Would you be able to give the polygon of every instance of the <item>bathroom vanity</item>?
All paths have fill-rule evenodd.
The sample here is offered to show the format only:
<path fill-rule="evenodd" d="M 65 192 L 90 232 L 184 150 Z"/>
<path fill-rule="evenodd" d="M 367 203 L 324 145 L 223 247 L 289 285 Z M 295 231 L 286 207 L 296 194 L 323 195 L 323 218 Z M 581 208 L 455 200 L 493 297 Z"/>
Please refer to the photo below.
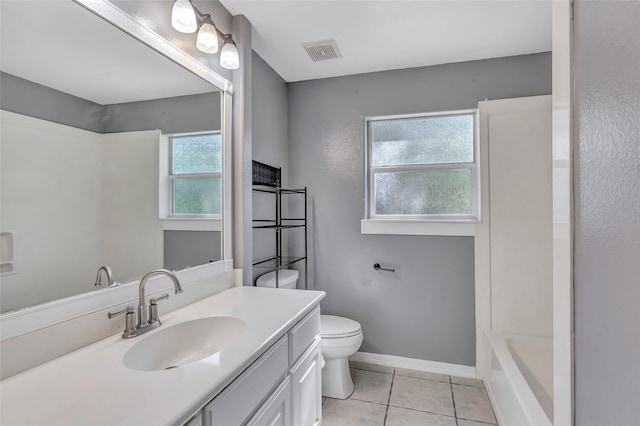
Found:
<path fill-rule="evenodd" d="M 230 425 L 315 425 L 321 422 L 320 310 L 318 305 L 324 292 L 248 287 L 235 287 L 160 317 L 164 325 L 140 337 L 122 340 L 120 333 L 89 346 L 0 382 L 1 403 L 0 420 L 3 425 L 44 424 L 142 425 L 147 424 Z M 195 329 L 203 324 L 207 328 Z"/>

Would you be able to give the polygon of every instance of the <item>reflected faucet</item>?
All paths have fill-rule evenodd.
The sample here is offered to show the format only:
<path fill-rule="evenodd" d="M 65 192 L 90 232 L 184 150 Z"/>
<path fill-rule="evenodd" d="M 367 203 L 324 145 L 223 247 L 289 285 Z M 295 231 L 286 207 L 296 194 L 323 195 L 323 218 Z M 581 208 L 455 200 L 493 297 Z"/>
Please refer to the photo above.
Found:
<path fill-rule="evenodd" d="M 151 298 L 149 304 L 149 314 L 147 317 L 147 308 L 145 298 L 145 287 L 148 280 L 152 277 L 158 275 L 165 275 L 173 281 L 175 289 L 175 295 L 183 292 L 181 285 L 176 275 L 171 271 L 164 269 L 156 269 L 145 274 L 140 281 L 139 288 L 139 299 L 137 324 L 135 320 L 134 306 L 128 306 L 122 310 L 114 313 L 108 312 L 108 318 L 110 319 L 121 314 L 126 314 L 126 318 L 125 329 L 122 335 L 123 338 L 130 338 L 138 336 L 158 327 L 161 325 L 158 314 L 157 302 L 168 298 L 168 293 L 156 298 Z"/>
<path fill-rule="evenodd" d="M 102 266 L 98 269 L 94 286 L 98 286 L 102 285 L 102 271 L 106 275 L 107 281 L 108 286 L 112 286 L 114 284 L 113 277 L 112 269 L 109 266 L 105 265 L 106 266 Z"/>

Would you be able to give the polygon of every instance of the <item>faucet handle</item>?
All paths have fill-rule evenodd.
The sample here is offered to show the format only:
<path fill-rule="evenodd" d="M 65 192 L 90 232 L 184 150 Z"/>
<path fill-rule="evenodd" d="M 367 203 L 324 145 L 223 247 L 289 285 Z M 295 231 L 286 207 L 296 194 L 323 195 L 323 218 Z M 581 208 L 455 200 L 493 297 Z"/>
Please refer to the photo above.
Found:
<path fill-rule="evenodd" d="M 108 318 L 111 319 L 124 313 L 129 314 L 133 314 L 134 312 L 134 307 L 132 306 L 127 306 L 127 307 L 120 311 L 114 312 L 108 312 Z"/>
<path fill-rule="evenodd" d="M 164 300 L 169 298 L 169 294 L 167 293 L 165 293 L 165 294 L 159 297 L 155 298 L 150 298 L 150 305 L 157 305 L 157 302 L 161 300 Z"/>
<path fill-rule="evenodd" d="M 158 301 L 168 299 L 170 294 L 166 293 L 165 294 L 157 298 L 150 298 L 149 311 L 149 324 L 152 324 L 156 322 L 159 322 L 159 318 L 157 304 Z"/>
<path fill-rule="evenodd" d="M 134 306 L 127 306 L 126 308 L 120 311 L 114 312 L 108 312 L 108 318 L 111 319 L 124 313 L 126 314 L 125 323 L 125 328 L 123 332 L 123 338 L 135 337 L 136 330 L 135 321 Z"/>

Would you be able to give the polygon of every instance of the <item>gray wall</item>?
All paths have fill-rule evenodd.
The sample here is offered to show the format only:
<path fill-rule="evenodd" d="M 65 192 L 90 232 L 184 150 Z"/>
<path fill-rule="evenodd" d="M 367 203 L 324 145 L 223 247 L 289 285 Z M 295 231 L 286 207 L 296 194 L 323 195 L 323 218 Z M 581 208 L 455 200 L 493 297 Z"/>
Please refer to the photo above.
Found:
<path fill-rule="evenodd" d="M 465 365 L 475 365 L 474 275 L 473 238 L 376 235 L 360 235 L 360 223 L 364 210 L 364 117 L 369 116 L 441 111 L 476 108 L 479 100 L 549 94 L 551 90 L 551 57 L 549 53 L 539 54 L 309 81 L 289 84 L 289 181 L 292 186 L 309 186 L 312 219 L 310 283 L 312 288 L 328 291 L 322 305 L 323 313 L 342 315 L 355 319 L 363 325 L 364 341 L 360 351 L 387 354 Z M 373 271 L 372 265 L 376 262 L 398 269 L 395 275 Z"/>
<path fill-rule="evenodd" d="M 640 19 L 640 3 L 628 1 L 581 1 L 574 2 L 575 138 L 575 165 L 574 180 L 575 202 L 575 253 L 574 276 L 575 330 L 575 424 L 582 426 L 595 425 L 637 425 L 640 421 L 640 330 L 640 277 L 640 34 L 638 30 Z"/>
<path fill-rule="evenodd" d="M 210 131 L 221 130 L 221 107 L 220 92 L 209 93 L 119 104 L 106 105 L 103 119 L 104 123 L 103 133 L 123 132 L 140 130 L 161 129 L 164 134 Z"/>
<path fill-rule="evenodd" d="M 99 133 L 107 133 L 159 129 L 165 134 L 221 130 L 221 104 L 219 92 L 109 105 L 101 105 L 0 71 L 0 109 Z"/>
<path fill-rule="evenodd" d="M 0 71 L 0 109 L 86 130 L 101 133 L 103 129 L 102 119 L 105 107 L 101 105 L 6 73 Z"/>
<path fill-rule="evenodd" d="M 287 108 L 288 84 L 259 56 L 253 51 L 252 70 L 253 87 L 252 96 L 252 156 L 254 160 L 277 167 L 283 167 L 283 186 L 287 185 L 286 173 L 287 155 Z M 255 229 L 253 233 L 253 259 L 262 259 L 276 255 L 275 230 Z M 275 215 L 275 195 L 254 192 L 252 205 L 253 209 L 253 219 L 273 219 Z M 255 279 L 266 271 L 255 267 L 253 273 Z"/>
<path fill-rule="evenodd" d="M 221 249 L 220 232 L 214 231 L 164 231 L 164 267 L 170 270 L 180 270 L 186 268 L 204 264 L 221 259 Z"/>

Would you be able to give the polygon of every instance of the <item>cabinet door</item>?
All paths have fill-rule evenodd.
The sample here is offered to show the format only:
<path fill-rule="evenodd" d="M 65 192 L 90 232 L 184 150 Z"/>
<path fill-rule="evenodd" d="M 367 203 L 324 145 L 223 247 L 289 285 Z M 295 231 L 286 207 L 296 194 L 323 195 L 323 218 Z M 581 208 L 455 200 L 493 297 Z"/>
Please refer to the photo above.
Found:
<path fill-rule="evenodd" d="M 290 405 L 291 401 L 291 392 L 290 379 L 287 377 L 274 393 L 263 405 L 254 416 L 247 424 L 247 426 L 291 426 L 291 421 L 290 417 L 291 409 Z"/>
<path fill-rule="evenodd" d="M 320 340 L 318 336 L 315 342 L 306 352 L 300 360 L 291 371 L 293 403 L 293 424 L 297 426 L 312 426 L 321 424 L 322 412 L 321 375 L 321 363 Z"/>

